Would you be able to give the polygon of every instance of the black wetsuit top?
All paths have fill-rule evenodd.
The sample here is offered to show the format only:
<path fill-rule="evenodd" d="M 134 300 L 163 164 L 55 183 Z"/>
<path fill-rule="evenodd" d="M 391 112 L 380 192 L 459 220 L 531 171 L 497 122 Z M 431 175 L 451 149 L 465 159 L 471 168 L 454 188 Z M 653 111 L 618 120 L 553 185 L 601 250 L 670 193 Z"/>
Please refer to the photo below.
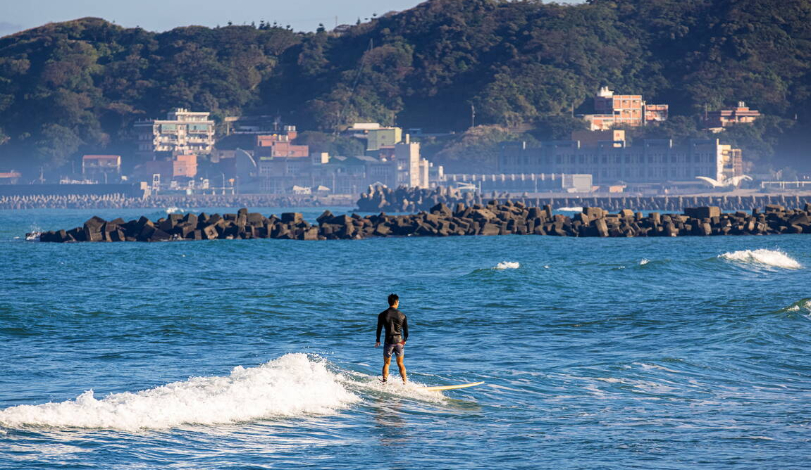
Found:
<path fill-rule="evenodd" d="M 380 343 L 381 330 L 385 327 L 386 332 L 385 339 L 385 343 L 392 344 L 403 342 L 407 340 L 408 336 L 407 316 L 395 308 L 390 307 L 378 315 L 378 319 L 376 333 L 376 341 Z"/>

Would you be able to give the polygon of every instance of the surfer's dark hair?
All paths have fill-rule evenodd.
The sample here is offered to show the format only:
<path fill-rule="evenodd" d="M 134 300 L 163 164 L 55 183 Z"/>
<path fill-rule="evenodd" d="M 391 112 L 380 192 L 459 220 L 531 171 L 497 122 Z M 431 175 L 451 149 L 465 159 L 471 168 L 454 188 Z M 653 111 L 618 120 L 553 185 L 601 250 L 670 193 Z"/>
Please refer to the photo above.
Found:
<path fill-rule="evenodd" d="M 388 304 L 391 306 L 393 306 L 399 299 L 398 295 L 391 293 L 388 297 Z"/>

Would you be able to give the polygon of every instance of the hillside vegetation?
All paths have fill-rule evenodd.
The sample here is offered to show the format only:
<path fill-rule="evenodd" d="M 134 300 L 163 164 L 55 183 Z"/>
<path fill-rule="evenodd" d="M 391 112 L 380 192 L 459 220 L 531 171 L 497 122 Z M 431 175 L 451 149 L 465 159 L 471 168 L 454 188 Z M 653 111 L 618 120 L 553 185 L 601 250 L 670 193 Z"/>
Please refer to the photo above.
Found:
<path fill-rule="evenodd" d="M 48 25 L 0 38 L 0 169 L 56 169 L 74 163 L 79 154 L 93 152 L 132 154 L 131 130 L 134 120 L 160 117 L 173 106 L 211 111 L 217 120 L 229 114 L 277 114 L 286 122 L 326 135 L 358 120 L 438 131 L 466 132 L 475 111 L 475 125 L 493 126 L 494 132 L 479 131 L 443 142 L 425 142 L 439 157 L 455 163 L 470 158 L 482 168 L 488 163 L 476 160 L 476 135 L 484 135 L 491 150 L 493 132 L 513 136 L 526 132 L 538 138 L 561 137 L 581 125 L 570 117 L 573 111 L 590 112 L 590 97 L 603 85 L 624 93 L 642 93 L 648 102 L 670 103 L 672 120 L 668 125 L 634 132 L 634 137 L 700 137 L 698 118 L 704 111 L 743 101 L 769 116 L 755 125 L 722 134 L 722 139 L 744 146 L 748 157 L 764 165 L 806 166 L 811 126 L 811 0 L 596 0 L 577 5 L 544 4 L 538 1 L 466 0 L 431 0 L 404 12 L 387 15 L 352 27 L 341 37 L 328 32 L 298 33 L 275 25 L 178 28 L 164 33 L 123 28 L 95 17 Z"/>

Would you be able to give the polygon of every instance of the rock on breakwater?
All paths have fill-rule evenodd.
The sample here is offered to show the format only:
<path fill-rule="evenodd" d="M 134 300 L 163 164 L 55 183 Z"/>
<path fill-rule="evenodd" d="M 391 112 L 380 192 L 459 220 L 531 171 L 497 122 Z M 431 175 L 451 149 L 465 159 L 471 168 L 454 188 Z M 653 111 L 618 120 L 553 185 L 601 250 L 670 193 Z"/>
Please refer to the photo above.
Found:
<path fill-rule="evenodd" d="M 427 212 L 393 216 L 384 213 L 363 217 L 356 214 L 335 216 L 327 210 L 319 216 L 316 226 L 305 221 L 300 213 L 284 213 L 267 217 L 241 208 L 236 214 L 171 214 L 154 222 L 145 217 L 128 221 L 119 218 L 111 221 L 94 217 L 74 229 L 43 232 L 38 239 L 43 242 L 68 242 L 91 241 L 97 242 L 194 240 L 263 238 L 309 240 L 348 239 L 401 236 L 529 235 L 598 237 L 694 236 L 799 233 L 811 233 L 811 204 L 805 204 L 803 209 L 790 209 L 777 205 L 767 205 L 763 211 L 724 213 L 716 206 L 688 208 L 681 214 L 640 213 L 626 209 L 613 214 L 597 207 L 586 207 L 572 217 L 553 213 L 551 206 L 528 207 L 521 203 L 491 201 L 488 205 L 476 204 L 469 207 L 460 203 L 452 210 L 442 202 Z"/>

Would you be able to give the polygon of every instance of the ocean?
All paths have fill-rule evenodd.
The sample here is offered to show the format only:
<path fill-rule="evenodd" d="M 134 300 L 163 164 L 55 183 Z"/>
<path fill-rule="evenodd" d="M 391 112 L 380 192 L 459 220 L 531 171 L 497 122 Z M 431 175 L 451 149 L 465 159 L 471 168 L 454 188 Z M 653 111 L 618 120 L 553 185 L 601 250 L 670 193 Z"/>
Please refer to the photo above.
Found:
<path fill-rule="evenodd" d="M 371 469 L 584 469 L 807 468 L 811 459 L 811 238 L 806 235 L 605 239 L 526 236 L 376 239 L 349 241 L 222 240 L 200 242 L 51 244 L 24 241 L 25 232 L 77 227 L 94 214 L 106 218 L 160 217 L 166 211 L 122 210 L 32 210 L 0 213 L 0 287 L 0 468 L 229 469 L 310 468 Z M 395 366 L 388 385 L 379 383 L 382 351 L 374 348 L 376 316 L 392 292 L 398 294 L 411 331 L 405 355 L 410 384 L 402 386 Z M 421 391 L 420 386 L 486 381 L 479 387 L 441 393 Z M 303 209 L 306 218 L 313 221 L 323 209 Z M 290 209 L 250 208 L 268 215 Z M 214 207 L 205 212 L 236 212 Z"/>

